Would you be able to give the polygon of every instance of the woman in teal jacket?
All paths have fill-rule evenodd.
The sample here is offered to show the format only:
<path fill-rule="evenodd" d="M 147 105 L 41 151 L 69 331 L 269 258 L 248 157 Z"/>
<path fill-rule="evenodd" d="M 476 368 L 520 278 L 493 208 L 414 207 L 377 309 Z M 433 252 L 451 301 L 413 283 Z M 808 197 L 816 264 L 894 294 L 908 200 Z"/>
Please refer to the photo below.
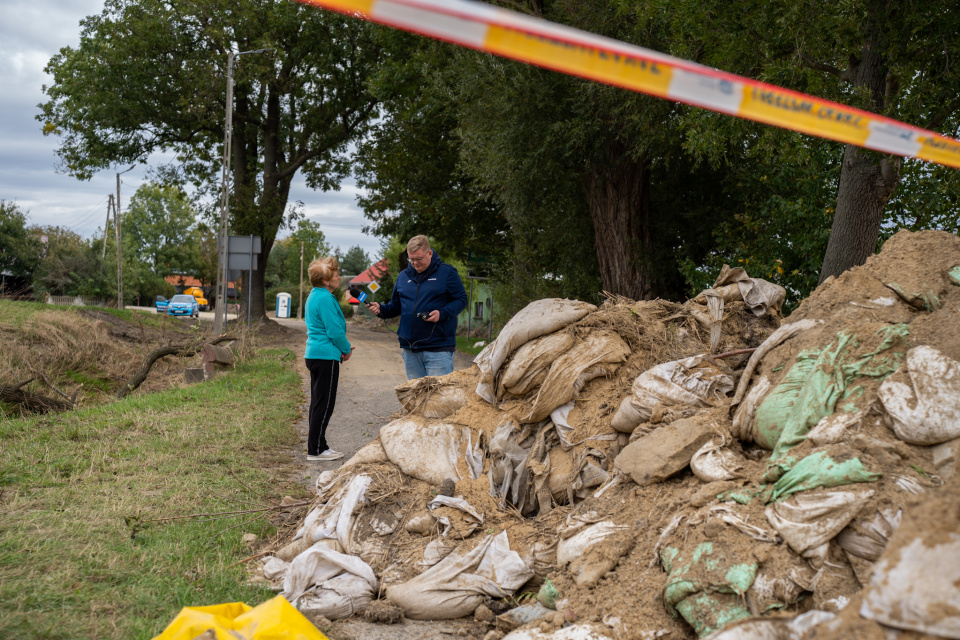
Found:
<path fill-rule="evenodd" d="M 305 362 L 311 376 L 311 399 L 309 408 L 308 461 L 340 459 L 344 455 L 330 448 L 326 439 L 326 431 L 335 405 L 339 375 L 340 364 L 348 360 L 353 349 L 346 338 L 346 322 L 334 292 L 340 287 L 339 265 L 334 257 L 313 260 L 308 267 L 309 278 L 313 288 L 307 299 L 305 314 L 307 337 L 305 352 Z"/>

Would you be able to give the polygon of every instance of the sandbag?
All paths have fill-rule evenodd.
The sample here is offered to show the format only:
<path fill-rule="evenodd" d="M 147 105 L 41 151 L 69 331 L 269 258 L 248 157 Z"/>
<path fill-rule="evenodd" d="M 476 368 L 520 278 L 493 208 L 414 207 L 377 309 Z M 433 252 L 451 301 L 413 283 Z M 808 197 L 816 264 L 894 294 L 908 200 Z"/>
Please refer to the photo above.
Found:
<path fill-rule="evenodd" d="M 690 462 L 691 469 L 696 477 L 705 483 L 732 480 L 740 476 L 744 469 L 744 459 L 726 446 L 723 438 L 713 438 L 699 449 L 694 455 Z"/>
<path fill-rule="evenodd" d="M 822 324 L 821 320 L 802 319 L 802 320 L 781 326 L 770 335 L 764 341 L 751 356 L 742 374 L 735 394 L 731 404 L 735 406 L 740 403 L 747 391 L 753 373 L 767 354 L 782 343 L 799 334 Z"/>
<path fill-rule="evenodd" d="M 524 395 L 543 382 L 553 362 L 573 347 L 575 339 L 570 331 L 559 331 L 530 341 L 518 348 L 505 368 L 498 391 L 498 397 L 502 397 L 502 390 L 518 396 Z"/>
<path fill-rule="evenodd" d="M 527 423 L 535 423 L 547 418 L 551 412 L 575 398 L 583 386 L 588 380 L 610 371 L 597 365 L 620 363 L 625 361 L 630 352 L 629 348 L 618 334 L 607 331 L 592 331 L 583 339 L 577 342 L 573 348 L 559 357 L 553 362 L 532 406 L 520 422 Z"/>
<path fill-rule="evenodd" d="M 865 482 L 875 482 L 881 478 L 881 474 L 870 471 L 856 455 L 856 451 L 849 447 L 841 445 L 829 445 L 823 449 L 812 453 L 801 460 L 789 471 L 777 480 L 770 495 L 770 501 L 776 501 L 798 492 L 820 488 L 830 488 L 849 484 Z"/>
<path fill-rule="evenodd" d="M 790 499 L 770 505 L 766 509 L 765 513 L 768 520 L 793 550 L 804 557 L 809 557 L 809 552 L 827 543 L 843 530 L 859 512 L 863 506 L 875 493 L 870 490 L 862 491 L 835 491 L 819 493 L 805 493 L 794 495 Z"/>
<path fill-rule="evenodd" d="M 764 316 L 779 313 L 786 296 L 786 290 L 780 286 L 762 279 L 750 278 L 744 268 L 731 268 L 727 265 L 723 265 L 721 271 L 713 285 L 712 289 L 721 291 L 720 295 L 724 300 L 731 301 L 735 300 L 731 285 L 735 285 L 740 297 L 756 316 Z"/>
<path fill-rule="evenodd" d="M 559 542 L 557 552 L 557 563 L 562 567 L 583 555 L 592 547 L 615 533 L 629 529 L 623 525 L 617 525 L 609 521 L 604 521 L 588 526 L 574 535 Z"/>
<path fill-rule="evenodd" d="M 468 399 L 466 390 L 461 386 L 448 382 L 444 382 L 442 377 L 430 376 L 424 376 L 407 382 L 396 387 L 396 395 L 401 404 L 408 413 L 426 418 L 445 418 L 466 405 Z"/>
<path fill-rule="evenodd" d="M 960 530 L 956 516 L 956 505 L 950 505 L 952 520 L 945 513 L 943 521 L 905 531 L 902 526 L 876 565 L 869 587 L 864 594 L 859 615 L 890 627 L 960 640 L 960 542 Z"/>
<path fill-rule="evenodd" d="M 398 419 L 380 428 L 380 441 L 389 460 L 400 468 L 402 472 L 417 479 L 437 485 L 449 478 L 455 482 L 460 480 L 457 464 L 462 444 L 462 429 L 446 423 L 425 421 L 410 417 Z"/>
<path fill-rule="evenodd" d="M 878 510 L 872 516 L 867 518 L 859 517 L 850 523 L 836 538 L 837 544 L 847 553 L 871 562 L 876 561 L 882 554 L 901 521 L 902 509 L 891 507 L 887 507 Z"/>
<path fill-rule="evenodd" d="M 511 353 L 531 340 L 557 331 L 579 320 L 598 308 L 594 305 L 580 301 L 555 298 L 533 301 L 514 316 L 501 330 L 496 340 L 482 350 L 474 360 L 481 372 L 481 378 L 476 390 L 479 396 L 491 404 L 496 404 L 496 395 L 494 382 L 501 367 Z"/>
<path fill-rule="evenodd" d="M 908 384 L 889 378 L 881 385 L 878 395 L 887 413 L 888 422 L 899 438 L 908 443 L 918 445 L 934 445 L 960 437 L 960 363 L 930 346 L 922 345 L 907 351 L 906 367 L 909 378 Z"/>
<path fill-rule="evenodd" d="M 710 406 L 718 402 L 733 389 L 733 379 L 702 356 L 696 356 L 685 359 L 660 364 L 640 374 L 634 381 L 631 394 L 623 400 L 611 423 L 612 427 L 619 432 L 632 433 L 639 424 L 649 420 L 655 407 L 659 404 L 704 407 Z"/>
<path fill-rule="evenodd" d="M 348 461 L 343 464 L 341 468 L 359 464 L 374 463 L 380 463 L 389 461 L 380 439 L 378 438 L 364 446 L 353 455 Z"/>
<path fill-rule="evenodd" d="M 507 532 L 503 531 L 495 536 L 487 536 L 474 549 L 464 556 L 452 553 L 429 570 L 406 582 L 390 586 L 386 590 L 386 598 L 402 609 L 406 617 L 419 620 L 446 619 L 459 618 L 473 613 L 486 598 L 501 598 L 511 595 L 534 575 L 532 568 L 526 565 L 519 555 L 510 549 Z"/>
<path fill-rule="evenodd" d="M 371 567 L 357 557 L 336 552 L 324 546 L 317 544 L 302 553 L 290 563 L 283 580 L 283 596 L 294 603 L 306 594 L 313 610 L 331 619 L 349 616 L 354 612 L 353 599 L 361 597 L 371 599 L 377 588 L 377 580 Z M 351 574 L 353 579 L 341 580 L 331 584 L 326 582 L 343 574 Z"/>

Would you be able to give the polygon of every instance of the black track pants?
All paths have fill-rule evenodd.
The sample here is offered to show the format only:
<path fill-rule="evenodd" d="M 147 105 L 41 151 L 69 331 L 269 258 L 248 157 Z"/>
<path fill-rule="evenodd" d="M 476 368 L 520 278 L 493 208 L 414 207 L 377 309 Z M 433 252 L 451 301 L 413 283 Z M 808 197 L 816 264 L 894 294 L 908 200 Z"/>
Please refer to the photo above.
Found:
<path fill-rule="evenodd" d="M 309 455 L 318 455 L 329 448 L 326 438 L 326 430 L 335 406 L 339 374 L 340 362 L 335 360 L 304 359 L 311 376 L 311 395 L 308 418 L 309 425 L 308 444 L 307 450 Z"/>

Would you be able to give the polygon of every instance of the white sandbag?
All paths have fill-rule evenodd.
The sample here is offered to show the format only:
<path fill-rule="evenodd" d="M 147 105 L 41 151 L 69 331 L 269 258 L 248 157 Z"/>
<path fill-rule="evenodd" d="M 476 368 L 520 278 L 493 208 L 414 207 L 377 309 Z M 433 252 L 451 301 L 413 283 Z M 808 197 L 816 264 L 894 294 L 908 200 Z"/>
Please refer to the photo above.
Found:
<path fill-rule="evenodd" d="M 389 461 L 398 466 L 403 473 L 423 481 L 438 485 L 448 478 L 458 482 L 460 478 L 457 468 L 457 463 L 462 444 L 462 429 L 442 422 L 433 422 L 408 417 L 396 420 L 380 428 L 380 439 Z"/>
<path fill-rule="evenodd" d="M 820 493 L 805 492 L 796 494 L 786 500 L 769 505 L 765 510 L 766 518 L 795 552 L 809 558 L 812 552 L 834 538 L 858 514 L 864 503 L 873 496 L 874 490 L 864 491 L 832 491 Z"/>
<path fill-rule="evenodd" d="M 955 475 L 957 468 L 957 463 L 960 458 L 960 437 L 931 447 L 932 460 L 938 474 L 942 479 L 947 480 L 951 479 Z"/>
<path fill-rule="evenodd" d="M 623 400 L 611 423 L 615 430 L 631 434 L 639 424 L 648 420 L 657 404 L 702 407 L 710 406 L 720 401 L 733 389 L 733 379 L 702 356 L 695 356 L 686 359 L 660 364 L 640 374 L 634 381 L 631 394 Z"/>
<path fill-rule="evenodd" d="M 574 347 L 554 361 L 528 413 L 520 421 L 524 423 L 535 423 L 547 418 L 551 412 L 575 398 L 586 381 L 603 374 L 609 370 L 600 368 L 596 365 L 621 363 L 625 361 L 630 352 L 629 348 L 618 334 L 607 331 L 591 331 L 585 338 L 577 342 Z"/>
<path fill-rule="evenodd" d="M 348 461 L 343 464 L 341 468 L 359 464 L 388 462 L 389 460 L 378 437 L 377 438 L 361 448 Z"/>
<path fill-rule="evenodd" d="M 782 618 L 748 618 L 733 622 L 706 636 L 703 640 L 789 640 L 790 631 L 787 620 Z"/>
<path fill-rule="evenodd" d="M 705 483 L 731 480 L 739 478 L 744 469 L 744 460 L 737 454 L 725 445 L 725 438 L 713 438 L 701 447 L 694 455 L 690 463 L 691 469 L 696 477 Z"/>
<path fill-rule="evenodd" d="M 730 431 L 735 438 L 747 442 L 755 442 L 756 434 L 754 430 L 757 409 L 773 386 L 770 380 L 765 375 L 761 377 L 739 405 L 732 420 Z"/>
<path fill-rule="evenodd" d="M 731 268 L 727 265 L 723 265 L 721 272 L 711 288 L 716 289 L 732 284 L 736 284 L 741 298 L 756 316 L 772 315 L 779 312 L 785 299 L 786 291 L 783 287 L 759 278 L 750 278 L 743 268 Z"/>
<path fill-rule="evenodd" d="M 554 631 L 544 632 L 537 628 L 525 628 L 515 630 L 505 636 L 502 640 L 613 640 L 612 634 L 599 630 L 595 627 L 585 624 L 577 624 L 558 629 Z M 643 635 L 637 637 L 641 640 L 649 640 Z"/>
<path fill-rule="evenodd" d="M 892 428 L 899 438 L 908 443 L 918 445 L 936 445 L 960 436 L 960 363 L 946 356 L 931 346 L 923 345 L 911 349 L 907 352 L 906 367 L 909 377 L 909 384 L 897 381 L 892 376 L 883 382 L 878 393 Z"/>
<path fill-rule="evenodd" d="M 575 339 L 572 333 L 565 331 L 559 331 L 530 341 L 518 348 L 506 366 L 500 382 L 500 389 L 505 390 L 514 395 L 524 395 L 537 386 L 541 384 L 554 361 L 573 347 Z M 503 395 L 498 393 L 498 398 Z"/>
<path fill-rule="evenodd" d="M 467 391 L 462 387 L 453 383 L 444 381 L 444 377 L 427 376 L 408 381 L 396 387 L 395 391 L 398 399 L 405 410 L 409 413 L 426 418 L 444 418 L 454 413 L 466 405 L 468 400 Z"/>
<path fill-rule="evenodd" d="M 533 301 L 514 316 L 501 330 L 496 340 L 486 347 L 474 360 L 481 372 L 481 379 L 475 392 L 490 404 L 495 404 L 496 398 L 494 381 L 501 367 L 511 353 L 531 340 L 557 331 L 597 310 L 596 306 L 580 301 L 555 298 Z"/>
<path fill-rule="evenodd" d="M 322 542 L 333 551 L 353 553 L 351 539 L 356 520 L 355 515 L 364 498 L 367 489 L 373 480 L 367 474 L 358 474 L 346 483 L 320 508 L 311 510 L 291 544 L 276 553 L 281 560 L 291 560 L 297 555 L 316 543 Z"/>
<path fill-rule="evenodd" d="M 817 447 L 837 443 L 844 441 L 849 433 L 859 424 L 863 417 L 861 413 L 841 413 L 825 416 L 807 433 L 807 439 Z"/>
<path fill-rule="evenodd" d="M 309 590 L 334 577 L 344 573 L 349 573 L 363 579 L 367 583 L 371 594 L 377 589 L 377 580 L 372 569 L 358 557 L 336 552 L 324 546 L 317 544 L 303 552 L 292 561 L 284 577 L 282 595 L 288 600 L 293 603 Z"/>
<path fill-rule="evenodd" d="M 888 507 L 879 510 L 870 517 L 866 518 L 859 517 L 849 524 L 836 538 L 836 542 L 843 550 L 852 555 L 872 562 L 877 560 L 882 554 L 900 523 L 903 509 Z"/>
<path fill-rule="evenodd" d="M 949 533 L 945 533 L 941 527 L 932 527 L 928 530 L 918 530 L 910 541 L 896 539 L 876 564 L 869 587 L 865 591 L 860 610 L 860 615 L 889 627 L 960 640 L 960 534 L 955 520 Z"/>
<path fill-rule="evenodd" d="M 483 450 L 481 446 L 481 438 L 478 433 L 476 445 L 473 444 L 473 436 L 472 431 L 468 428 L 464 426 L 463 431 L 466 435 L 466 445 L 464 453 L 464 457 L 471 479 L 476 480 L 483 474 L 483 465 L 484 457 Z"/>
<path fill-rule="evenodd" d="M 584 554 L 592 547 L 615 533 L 629 528 L 623 525 L 617 525 L 609 521 L 602 521 L 587 527 L 572 536 L 560 541 L 557 550 L 557 563 L 561 568 Z"/>
<path fill-rule="evenodd" d="M 331 620 L 347 618 L 362 611 L 374 598 L 374 589 L 365 578 L 349 573 L 343 573 L 335 577 L 320 583 L 306 592 L 300 599 L 297 606 L 301 613 L 312 616 L 323 616 Z"/>
<path fill-rule="evenodd" d="M 532 568 L 526 565 L 519 555 L 510 549 L 507 532 L 503 531 L 495 536 L 487 536 L 474 549 L 464 556 L 452 553 L 430 569 L 407 582 L 390 586 L 386 590 L 386 598 L 402 609 L 406 617 L 421 620 L 457 618 L 472 614 L 486 598 L 501 598 L 511 595 L 534 575 Z"/>
<path fill-rule="evenodd" d="M 266 579 L 270 581 L 278 581 L 283 579 L 289 568 L 290 563 L 272 556 L 266 558 L 263 567 L 263 574 Z"/>
<path fill-rule="evenodd" d="M 448 556 L 456 547 L 456 543 L 446 540 L 442 538 L 438 538 L 428 543 L 424 550 L 423 559 L 417 564 L 424 569 L 432 567 Z"/>

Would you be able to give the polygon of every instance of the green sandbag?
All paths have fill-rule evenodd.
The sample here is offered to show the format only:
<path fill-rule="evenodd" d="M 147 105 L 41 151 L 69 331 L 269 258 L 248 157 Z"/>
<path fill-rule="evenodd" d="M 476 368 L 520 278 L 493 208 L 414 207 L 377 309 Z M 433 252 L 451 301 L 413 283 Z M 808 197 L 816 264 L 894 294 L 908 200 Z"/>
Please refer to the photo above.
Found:
<path fill-rule="evenodd" d="M 951 268 L 948 272 L 948 276 L 951 281 L 954 285 L 960 285 L 960 264 Z"/>
<path fill-rule="evenodd" d="M 751 613 L 744 606 L 744 595 L 754 582 L 758 568 L 757 562 L 738 563 L 720 551 L 715 551 L 713 542 L 705 542 L 696 546 L 690 554 L 683 554 L 676 547 L 665 547 L 660 554 L 662 565 L 669 575 L 663 594 L 664 603 L 671 615 L 679 614 L 692 626 L 699 636 L 705 636 L 733 621 L 749 617 Z"/>
<path fill-rule="evenodd" d="M 770 392 L 757 409 L 756 418 L 757 443 L 773 450 L 769 465 L 781 463 L 790 449 L 804 441 L 808 432 L 823 418 L 834 413 L 838 404 L 863 393 L 863 388 L 852 383 L 860 377 L 883 379 L 898 369 L 903 362 L 908 345 L 909 329 L 906 324 L 896 324 L 881 329 L 875 333 L 880 342 L 876 348 L 865 353 L 860 352 L 861 344 L 856 335 L 840 332 L 834 341 L 822 350 L 810 349 L 799 353 L 795 363 L 774 390 Z"/>
<path fill-rule="evenodd" d="M 798 462 L 774 484 L 770 499 L 772 501 L 783 499 L 794 493 L 821 487 L 827 488 L 862 482 L 875 482 L 881 478 L 882 474 L 869 471 L 857 457 L 839 447 L 832 447 L 807 456 Z"/>

